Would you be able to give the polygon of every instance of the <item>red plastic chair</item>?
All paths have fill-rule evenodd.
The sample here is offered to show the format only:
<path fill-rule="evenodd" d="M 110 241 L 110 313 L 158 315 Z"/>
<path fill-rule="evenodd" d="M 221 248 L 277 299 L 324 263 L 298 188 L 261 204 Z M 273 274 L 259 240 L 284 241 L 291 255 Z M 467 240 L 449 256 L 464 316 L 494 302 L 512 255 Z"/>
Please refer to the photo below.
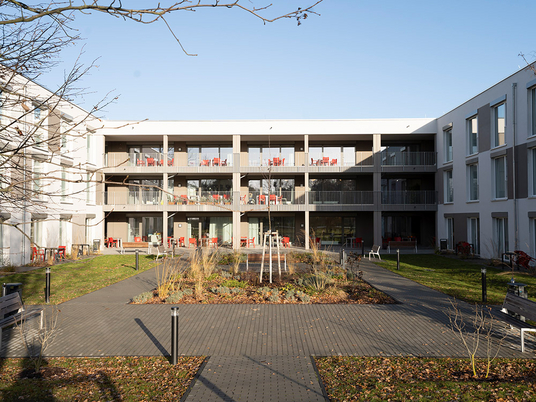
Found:
<path fill-rule="evenodd" d="M 45 260 L 45 250 L 40 249 L 36 249 L 38 248 L 34 246 L 32 248 L 32 255 L 31 260 L 34 261 L 37 259 L 42 259 L 44 262 Z"/>
<path fill-rule="evenodd" d="M 218 248 L 218 238 L 216 237 L 212 238 L 211 237 L 211 241 L 210 245 L 216 247 L 214 248 Z"/>
<path fill-rule="evenodd" d="M 242 247 L 248 246 L 247 245 L 248 239 L 246 238 L 248 237 L 241 237 L 241 239 L 240 243 Z"/>
<path fill-rule="evenodd" d="M 270 204 L 275 204 L 273 205 L 277 204 L 277 196 L 272 194 L 270 195 L 269 196 L 269 200 Z"/>
<path fill-rule="evenodd" d="M 178 241 L 179 248 L 180 247 L 185 247 L 185 239 L 184 237 L 180 237 Z"/>
<path fill-rule="evenodd" d="M 329 165 L 329 157 L 323 157 L 322 160 L 322 165 L 327 165 L 325 166 Z"/>
<path fill-rule="evenodd" d="M 274 156 L 273 161 L 273 165 L 276 166 L 280 166 L 280 158 L 275 158 Z"/>
<path fill-rule="evenodd" d="M 209 166 L 210 162 L 210 160 L 202 160 L 200 166 Z"/>
<path fill-rule="evenodd" d="M 284 247 L 288 248 L 290 245 L 290 238 L 288 237 L 283 237 L 282 239 L 282 243 L 283 247 Z"/>
<path fill-rule="evenodd" d="M 221 166 L 227 166 L 227 159 L 225 159 L 225 160 L 221 162 Z"/>
<path fill-rule="evenodd" d="M 285 159 L 284 157 L 280 165 L 283 166 L 285 166 Z"/>
<path fill-rule="evenodd" d="M 137 166 L 145 166 L 145 161 L 141 160 L 142 159 L 137 159 L 136 164 L 137 162 Z"/>
<path fill-rule="evenodd" d="M 55 254 L 55 258 L 58 259 L 58 257 L 62 259 L 65 259 L 66 257 L 66 246 L 60 246 L 59 245 L 58 250 Z"/>
<path fill-rule="evenodd" d="M 253 239 L 248 239 L 247 242 L 247 246 L 249 249 L 250 244 L 253 248 L 255 245 L 255 237 L 251 238 Z"/>
<path fill-rule="evenodd" d="M 147 158 L 147 166 L 155 166 L 155 162 L 154 158 Z"/>
<path fill-rule="evenodd" d="M 174 158 L 172 158 L 171 162 L 169 159 L 168 162 L 168 166 L 173 166 L 174 164 Z"/>
<path fill-rule="evenodd" d="M 354 247 L 357 248 L 359 243 L 360 247 L 362 244 L 362 238 L 357 238 L 355 239 L 354 240 Z"/>
<path fill-rule="evenodd" d="M 332 159 L 331 162 L 331 166 L 336 166 L 337 164 L 337 159 Z"/>
<path fill-rule="evenodd" d="M 397 242 L 403 241 L 402 240 L 402 238 L 400 237 L 394 237 L 394 241 Z"/>
<path fill-rule="evenodd" d="M 213 158 L 213 166 L 220 166 L 220 158 Z"/>
<path fill-rule="evenodd" d="M 266 196 L 264 195 L 259 195 L 259 204 L 266 204 Z"/>
<path fill-rule="evenodd" d="M 197 239 L 195 238 L 189 238 L 189 244 L 188 248 L 192 245 L 194 245 L 194 247 L 197 247 Z"/>
<path fill-rule="evenodd" d="M 312 157 L 311 159 L 311 166 L 318 166 L 318 159 L 316 162 Z"/>

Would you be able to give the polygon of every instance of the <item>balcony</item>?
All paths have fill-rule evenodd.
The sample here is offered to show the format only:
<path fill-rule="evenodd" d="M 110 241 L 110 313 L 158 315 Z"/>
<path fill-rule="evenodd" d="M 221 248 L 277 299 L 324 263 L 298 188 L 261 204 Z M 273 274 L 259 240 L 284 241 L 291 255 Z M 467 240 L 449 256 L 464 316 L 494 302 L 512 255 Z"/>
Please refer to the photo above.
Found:
<path fill-rule="evenodd" d="M 397 172 L 402 171 L 427 171 L 434 172 L 436 169 L 436 152 L 415 152 L 383 151 L 381 154 L 381 161 L 382 171 L 393 171 Z"/>
<path fill-rule="evenodd" d="M 177 195 L 173 196 L 169 195 L 167 196 L 168 200 L 168 205 L 232 205 L 233 201 L 233 191 L 199 191 L 193 195 Z"/>
<path fill-rule="evenodd" d="M 390 191 L 390 192 L 381 192 L 381 202 L 383 210 L 437 210 L 437 191 Z"/>

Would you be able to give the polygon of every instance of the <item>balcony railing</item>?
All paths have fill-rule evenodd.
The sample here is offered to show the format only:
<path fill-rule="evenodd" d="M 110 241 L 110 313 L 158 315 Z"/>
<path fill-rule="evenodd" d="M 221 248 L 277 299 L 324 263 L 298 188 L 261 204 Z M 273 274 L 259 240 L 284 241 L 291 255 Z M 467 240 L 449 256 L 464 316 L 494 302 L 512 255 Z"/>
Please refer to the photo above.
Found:
<path fill-rule="evenodd" d="M 254 191 L 249 193 L 246 195 L 242 195 L 240 202 L 243 205 L 301 205 L 305 204 L 304 196 L 297 196 L 295 191 L 276 191 L 272 193 L 268 194 L 263 192 Z"/>
<path fill-rule="evenodd" d="M 391 205 L 433 205 L 437 203 L 437 191 L 394 191 L 390 192 L 381 192 L 381 200 L 382 204 Z"/>
<path fill-rule="evenodd" d="M 158 205 L 163 204 L 162 197 L 162 191 L 158 190 L 138 190 L 140 191 L 117 192 L 112 192 L 108 191 L 104 193 L 104 199 L 105 205 Z"/>
<path fill-rule="evenodd" d="M 381 166 L 436 166 L 436 152 L 395 152 L 383 151 L 381 154 Z"/>
<path fill-rule="evenodd" d="M 144 153 L 130 153 L 127 157 L 123 154 L 106 153 L 106 161 L 107 167 L 117 167 L 121 166 L 138 167 L 160 167 L 165 165 L 164 156 L 166 154 L 157 152 L 146 152 Z M 170 159 L 168 157 L 167 166 L 174 166 L 174 158 Z"/>
<path fill-rule="evenodd" d="M 372 166 L 373 164 L 372 152 L 357 152 L 354 157 L 346 157 L 346 159 L 344 154 L 329 156 L 313 157 L 309 156 L 309 160 L 308 162 L 309 166 L 321 167 L 338 166 L 346 167 L 359 166 Z"/>
<path fill-rule="evenodd" d="M 309 204 L 340 204 L 361 205 L 372 204 L 374 203 L 372 191 L 311 191 L 309 194 Z"/>

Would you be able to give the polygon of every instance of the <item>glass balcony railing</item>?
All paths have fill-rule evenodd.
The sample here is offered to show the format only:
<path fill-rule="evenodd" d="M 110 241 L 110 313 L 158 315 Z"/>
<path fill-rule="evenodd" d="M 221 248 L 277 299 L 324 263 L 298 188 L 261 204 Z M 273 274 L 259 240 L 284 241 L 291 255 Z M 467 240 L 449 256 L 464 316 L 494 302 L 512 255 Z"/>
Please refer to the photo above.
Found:
<path fill-rule="evenodd" d="M 138 190 L 140 191 L 116 192 L 112 192 L 108 191 L 104 193 L 104 199 L 105 205 L 159 205 L 163 204 L 162 191 L 158 190 Z"/>
<path fill-rule="evenodd" d="M 393 152 L 385 151 L 381 153 L 381 166 L 436 166 L 436 152 Z"/>
<path fill-rule="evenodd" d="M 381 200 L 382 204 L 395 205 L 432 205 L 437 203 L 437 191 L 393 191 L 389 192 L 381 192 Z"/>
<path fill-rule="evenodd" d="M 292 205 L 305 204 L 304 196 L 296 196 L 295 191 L 276 191 L 272 193 L 268 194 L 263 192 L 254 191 L 242 196 L 240 202 L 243 205 Z"/>
<path fill-rule="evenodd" d="M 362 205 L 372 204 L 374 203 L 372 191 L 311 191 L 309 194 L 309 204 L 339 204 Z"/>

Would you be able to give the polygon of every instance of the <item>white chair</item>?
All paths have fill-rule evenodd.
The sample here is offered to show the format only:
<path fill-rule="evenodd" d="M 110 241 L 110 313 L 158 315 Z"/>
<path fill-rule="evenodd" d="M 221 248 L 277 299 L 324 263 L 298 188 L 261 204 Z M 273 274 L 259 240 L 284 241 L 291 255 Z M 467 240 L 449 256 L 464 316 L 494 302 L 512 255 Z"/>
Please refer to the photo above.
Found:
<path fill-rule="evenodd" d="M 372 248 L 369 253 L 369 260 L 371 260 L 371 255 L 374 256 L 376 255 L 377 256 L 379 260 L 381 260 L 380 253 L 379 255 L 380 247 L 379 245 L 373 245 Z"/>

